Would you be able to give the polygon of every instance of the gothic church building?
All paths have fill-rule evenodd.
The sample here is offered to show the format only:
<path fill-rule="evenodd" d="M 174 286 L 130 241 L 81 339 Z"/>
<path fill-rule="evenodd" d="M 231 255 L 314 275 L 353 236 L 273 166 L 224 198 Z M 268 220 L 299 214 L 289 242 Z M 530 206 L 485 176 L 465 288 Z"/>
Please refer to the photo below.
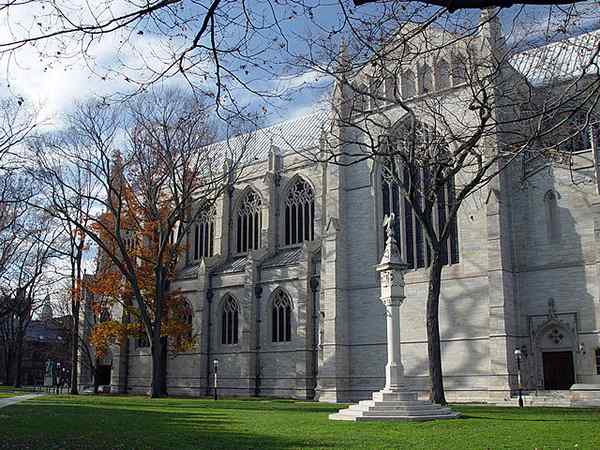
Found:
<path fill-rule="evenodd" d="M 324 110 L 253 132 L 251 144 L 256 159 L 245 167 L 238 181 L 194 227 L 189 235 L 186 260 L 172 285 L 183 292 L 193 312 L 189 318 L 198 341 L 195 350 L 168 359 L 168 390 L 171 395 L 211 396 L 214 359 L 219 361 L 219 385 L 223 395 L 284 397 L 334 402 L 362 400 L 384 385 L 386 354 L 386 325 L 376 269 L 384 248 L 383 216 L 393 211 L 403 225 L 398 234 L 403 256 L 411 267 L 406 276 L 406 300 L 401 309 L 403 360 L 407 377 L 424 393 L 429 389 L 425 315 L 427 288 L 427 251 L 422 231 L 395 187 L 384 180 L 376 162 L 369 160 L 347 166 L 315 162 L 302 155 L 318 153 L 332 126 L 331 113 Z M 485 193 L 464 203 L 449 242 L 443 277 L 440 312 L 444 376 L 448 401 L 499 401 L 517 389 L 514 349 L 522 350 L 523 383 L 528 390 L 566 390 L 575 384 L 600 385 L 600 202 L 597 153 L 599 144 L 597 129 L 590 129 L 576 144 L 577 168 L 556 165 L 534 177 L 525 190 L 519 183 L 520 166 L 503 172 Z M 103 362 L 105 380 L 117 392 L 142 393 L 150 391 L 151 352 L 144 341 L 131 339 L 126 344 L 114 348 Z M 402 94 L 416 102 L 431 95 L 449 95 L 464 88 L 464 80 L 451 71 L 453 57 L 440 62 L 432 61 L 430 74 L 402 78 Z M 551 58 L 557 43 L 510 59 L 516 74 L 530 56 Z M 586 45 L 599 45 L 599 31 L 576 37 Z M 89 374 L 82 373 L 82 383 L 90 383 Z"/>

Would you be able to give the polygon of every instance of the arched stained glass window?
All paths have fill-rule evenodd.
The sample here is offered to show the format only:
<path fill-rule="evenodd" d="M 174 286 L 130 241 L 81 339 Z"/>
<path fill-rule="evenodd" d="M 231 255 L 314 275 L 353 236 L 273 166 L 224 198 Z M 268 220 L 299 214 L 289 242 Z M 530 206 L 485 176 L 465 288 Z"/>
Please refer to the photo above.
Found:
<path fill-rule="evenodd" d="M 435 75 L 436 90 L 441 90 L 446 89 L 450 87 L 450 70 L 448 62 L 444 59 L 441 59 L 436 62 L 435 69 L 436 72 Z"/>
<path fill-rule="evenodd" d="M 238 253 L 243 253 L 260 248 L 261 244 L 261 239 L 262 217 L 261 208 L 262 204 L 260 196 L 254 191 L 250 190 L 246 194 L 239 207 L 237 218 L 237 244 L 236 248 Z"/>
<path fill-rule="evenodd" d="M 392 74 L 388 74 L 385 79 L 385 98 L 388 103 L 393 103 L 396 98 L 396 94 L 397 86 L 396 77 Z"/>
<path fill-rule="evenodd" d="M 413 269 L 428 267 L 431 261 L 431 253 L 424 234 L 423 227 L 413 212 L 413 208 L 403 194 L 402 182 L 408 179 L 410 175 L 407 167 L 394 165 L 389 158 L 384 164 L 382 172 L 382 189 L 383 211 L 384 217 L 393 212 L 398 219 L 395 223 L 395 231 L 404 261 Z M 448 222 L 448 213 L 455 203 L 454 181 L 451 177 L 445 187 L 436 194 L 437 200 L 432 212 L 432 221 L 437 230 L 442 230 Z M 455 218 L 450 224 L 449 236 L 445 247 L 442 251 L 442 260 L 444 264 L 454 264 L 459 262 L 458 230 Z M 412 182 L 417 184 L 418 200 L 422 206 L 424 187 L 429 185 L 431 174 L 427 168 L 421 167 L 414 175 Z M 436 145 L 440 146 L 447 145 L 423 126 L 419 125 L 416 134 L 421 142 L 429 148 Z M 408 144 L 400 138 L 391 141 L 390 145 L 402 146 Z M 407 136 L 412 133 L 401 131 L 396 136 Z"/>
<path fill-rule="evenodd" d="M 227 296 L 223 302 L 222 313 L 222 323 L 221 330 L 222 336 L 221 342 L 225 345 L 238 344 L 239 314 L 239 307 L 237 302 L 231 296 Z"/>
<path fill-rule="evenodd" d="M 281 290 L 278 290 L 274 293 L 272 305 L 272 342 L 283 342 L 291 340 L 291 323 L 292 303 L 288 295 Z"/>
<path fill-rule="evenodd" d="M 193 260 L 198 260 L 203 257 L 211 257 L 214 253 L 214 221 L 215 211 L 213 207 L 210 210 L 204 211 L 200 214 L 197 221 L 193 227 L 193 239 L 192 243 L 193 255 Z"/>
<path fill-rule="evenodd" d="M 418 74 L 419 76 L 419 93 L 424 94 L 429 93 L 433 91 L 433 79 L 431 67 L 427 63 L 419 66 Z"/>
<path fill-rule="evenodd" d="M 302 243 L 304 241 L 312 241 L 314 238 L 314 214 L 315 210 L 314 201 L 314 193 L 312 188 L 308 182 L 301 178 L 292 182 L 287 194 L 285 212 L 285 245 L 293 245 Z"/>
<path fill-rule="evenodd" d="M 466 63 L 468 60 L 464 55 L 457 53 L 453 53 L 451 57 L 452 65 L 452 85 L 455 86 L 465 83 L 467 80 L 466 67 Z"/>
<path fill-rule="evenodd" d="M 408 99 L 413 97 L 416 95 L 416 91 L 415 76 L 413 71 L 409 70 L 405 70 L 401 76 L 401 93 L 403 99 Z"/>
<path fill-rule="evenodd" d="M 188 330 L 185 337 L 188 339 L 191 339 L 193 335 L 193 310 L 190 304 L 186 301 L 181 311 L 181 315 L 180 319 L 188 328 Z"/>

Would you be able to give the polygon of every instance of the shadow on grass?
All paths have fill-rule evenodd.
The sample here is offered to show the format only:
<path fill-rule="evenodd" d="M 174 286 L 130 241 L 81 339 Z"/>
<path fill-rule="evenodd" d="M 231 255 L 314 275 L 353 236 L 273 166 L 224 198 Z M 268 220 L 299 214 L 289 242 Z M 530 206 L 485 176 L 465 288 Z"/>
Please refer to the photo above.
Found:
<path fill-rule="evenodd" d="M 256 448 L 258 442 L 261 448 L 296 448 L 304 446 L 302 441 L 291 436 L 276 436 L 245 428 L 234 415 L 221 412 L 218 408 L 189 410 L 194 405 L 177 404 L 171 405 L 167 402 L 137 401 L 127 404 L 112 405 L 103 401 L 66 401 L 57 398 L 21 404 L 6 410 L 0 418 L 0 449 L 34 448 L 39 449 L 158 449 L 213 448 L 233 449 Z"/>

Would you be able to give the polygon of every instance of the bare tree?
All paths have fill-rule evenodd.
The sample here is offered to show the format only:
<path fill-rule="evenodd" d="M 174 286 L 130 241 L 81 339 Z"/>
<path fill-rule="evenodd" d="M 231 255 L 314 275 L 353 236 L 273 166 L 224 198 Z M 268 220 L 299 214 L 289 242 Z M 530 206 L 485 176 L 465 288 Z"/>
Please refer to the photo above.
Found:
<path fill-rule="evenodd" d="M 79 144 L 73 147 L 54 141 L 42 143 L 35 149 L 39 166 L 35 176 L 46 186 L 48 198 L 57 199 L 47 210 L 71 224 L 98 248 L 98 272 L 93 283 L 97 299 L 109 307 L 119 305 L 123 320 L 129 317 L 141 327 L 140 332 L 148 336 L 152 353 L 152 396 L 166 395 L 166 353 L 165 324 L 175 294 L 167 289 L 178 264 L 185 237 L 196 218 L 222 194 L 243 155 L 241 148 L 234 152 L 223 170 L 226 159 L 223 149 L 208 145 L 214 138 L 215 131 L 207 116 L 208 112 L 203 104 L 177 90 L 169 89 L 151 92 L 129 104 L 126 116 L 114 108 L 92 103 L 81 105 L 70 118 L 69 133 L 78 136 Z M 87 188 L 82 193 L 72 176 L 63 176 L 65 166 L 85 174 Z M 80 201 L 65 200 L 84 196 L 85 209 Z"/>
<path fill-rule="evenodd" d="M 457 216 L 466 199 L 483 190 L 495 196 L 504 180 L 505 169 L 524 165 L 522 180 L 554 161 L 569 161 L 573 156 L 570 146 L 574 138 L 588 132 L 588 126 L 599 119 L 600 79 L 597 65 L 599 52 L 598 41 L 573 40 L 558 44 L 558 50 L 569 53 L 578 61 L 567 77 L 558 57 L 551 62 L 531 53 L 519 53 L 525 42 L 502 34 L 498 10 L 484 10 L 478 21 L 456 23 L 443 11 L 427 26 L 404 22 L 404 15 L 387 14 L 384 22 L 362 22 L 354 29 L 350 40 L 337 51 L 330 44 L 310 41 L 315 57 L 299 61 L 336 80 L 331 104 L 332 122 L 320 153 L 313 159 L 330 164 L 348 166 L 368 161 L 374 173 L 382 178 L 385 215 L 399 207 L 408 211 L 415 228 L 405 231 L 404 218 L 396 223 L 402 254 L 410 268 L 426 268 L 429 281 L 426 312 L 429 368 L 433 402 L 446 404 L 443 382 L 439 322 L 439 307 L 443 265 L 459 262 L 456 238 Z"/>
<path fill-rule="evenodd" d="M 124 95 L 140 92 L 158 81 L 174 78 L 185 83 L 199 96 L 214 96 L 217 113 L 234 112 L 248 120 L 252 118 L 251 112 L 276 108 L 311 81 L 295 83 L 289 80 L 306 78 L 307 74 L 295 62 L 295 56 L 311 57 L 310 48 L 303 45 L 303 38 L 308 36 L 315 41 L 337 40 L 342 34 L 352 34 L 359 22 L 371 22 L 385 26 L 385 17 L 390 11 L 402 15 L 405 21 L 417 20 L 420 25 L 432 24 L 441 13 L 469 8 L 521 5 L 549 5 L 553 7 L 534 13 L 549 18 L 578 14 L 581 8 L 597 6 L 575 0 L 524 0 L 517 2 L 506 2 L 502 0 L 429 0 L 424 2 L 389 0 L 378 0 L 369 8 L 358 8 L 350 1 L 340 1 L 333 4 L 300 0 L 269 1 L 256 4 L 218 0 L 202 3 L 192 0 L 157 0 L 141 4 L 131 1 L 106 1 L 100 7 L 92 2 L 73 9 L 68 1 L 25 0 L 20 2 L 8 2 L 0 7 L 4 14 L 8 36 L 0 45 L 0 52 L 6 56 L 9 67 L 34 48 L 37 58 L 50 70 L 58 63 L 71 61 L 74 54 L 82 56 L 98 80 L 124 82 L 127 87 L 122 89 Z M 107 41 L 113 42 L 115 50 L 108 63 L 97 55 L 105 50 Z M 456 12 L 458 19 L 463 20 L 469 11 Z"/>
<path fill-rule="evenodd" d="M 3 282 L 10 290 L 12 306 L 9 313 L 0 320 L 0 340 L 4 354 L 6 372 L 6 380 L 13 383 L 18 388 L 21 384 L 23 350 L 25 335 L 28 327 L 37 310 L 41 306 L 46 294 L 56 280 L 53 276 L 52 264 L 56 255 L 53 250 L 60 238 L 60 234 L 53 225 L 49 217 L 38 214 L 29 214 L 27 225 L 22 231 L 15 255 L 4 275 Z"/>

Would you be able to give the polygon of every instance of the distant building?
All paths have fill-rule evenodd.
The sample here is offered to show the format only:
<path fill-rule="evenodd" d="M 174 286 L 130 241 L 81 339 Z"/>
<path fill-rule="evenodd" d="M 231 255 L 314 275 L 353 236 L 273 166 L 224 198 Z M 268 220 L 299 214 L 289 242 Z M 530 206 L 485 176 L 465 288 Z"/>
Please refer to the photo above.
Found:
<path fill-rule="evenodd" d="M 24 342 L 22 366 L 22 384 L 27 385 L 42 385 L 43 381 L 46 361 L 50 359 L 60 364 L 61 372 L 66 374 L 71 372 L 71 325 L 72 321 L 70 316 L 53 317 L 51 305 L 47 304 L 43 307 L 39 320 L 32 320 L 27 327 Z M 3 380 L 5 373 L 5 361 L 0 357 L 0 381 L 11 385 L 15 380 Z M 2 346 L 0 342 L 0 355 L 2 355 Z"/>

